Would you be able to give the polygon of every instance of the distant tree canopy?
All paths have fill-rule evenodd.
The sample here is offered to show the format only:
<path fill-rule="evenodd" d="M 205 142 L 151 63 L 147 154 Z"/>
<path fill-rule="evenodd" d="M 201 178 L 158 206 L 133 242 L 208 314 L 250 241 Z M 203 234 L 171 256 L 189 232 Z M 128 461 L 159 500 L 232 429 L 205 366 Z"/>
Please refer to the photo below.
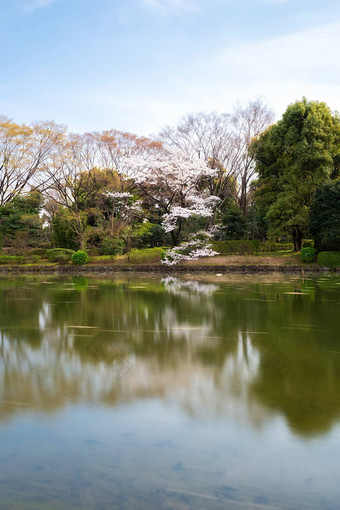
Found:
<path fill-rule="evenodd" d="M 291 236 L 296 250 L 300 250 L 303 238 L 308 234 L 309 226 L 309 208 L 317 188 L 323 183 L 339 176 L 340 162 L 340 123 L 338 114 L 333 114 L 325 103 L 314 101 L 309 101 L 305 98 L 288 107 L 281 120 L 270 127 L 254 140 L 250 149 L 255 158 L 258 175 L 257 188 L 255 196 L 256 204 L 261 216 L 267 221 L 269 237 Z"/>
<path fill-rule="evenodd" d="M 325 183 L 316 192 L 315 197 L 311 205 L 310 214 L 310 231 L 313 238 L 315 246 L 318 251 L 340 251 L 340 178 L 335 181 Z"/>
<path fill-rule="evenodd" d="M 220 240 L 283 238 L 292 236 L 296 250 L 300 250 L 303 238 L 312 233 L 318 247 L 337 246 L 338 186 L 321 186 L 340 178 L 340 119 L 325 104 L 304 99 L 289 106 L 280 121 L 272 125 L 273 112 L 259 99 L 238 106 L 230 113 L 202 113 L 187 115 L 174 127 L 167 127 L 154 139 L 115 130 L 80 134 L 67 133 L 65 127 L 49 122 L 20 125 L 0 116 L 0 234 L 2 246 L 13 251 L 45 244 L 63 248 L 86 249 L 105 255 L 117 255 L 138 247 L 176 246 L 180 243 L 191 241 L 191 236 L 204 231 Z M 330 203 L 331 222 L 324 211 Z"/>

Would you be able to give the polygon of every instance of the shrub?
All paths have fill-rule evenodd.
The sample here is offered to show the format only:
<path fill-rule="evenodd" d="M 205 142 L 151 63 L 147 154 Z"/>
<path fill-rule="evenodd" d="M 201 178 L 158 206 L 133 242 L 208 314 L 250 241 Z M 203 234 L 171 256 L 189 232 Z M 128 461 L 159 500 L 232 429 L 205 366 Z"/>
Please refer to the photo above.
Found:
<path fill-rule="evenodd" d="M 61 265 L 65 265 L 69 263 L 70 261 L 70 256 L 62 253 L 58 255 L 56 262 Z"/>
<path fill-rule="evenodd" d="M 128 257 L 130 262 L 133 264 L 144 264 L 159 263 L 161 260 L 164 253 L 164 249 L 159 247 L 149 248 L 139 250 L 135 249 L 131 250 Z"/>
<path fill-rule="evenodd" d="M 49 261 L 53 262 L 66 263 L 70 261 L 73 254 L 75 253 L 74 250 L 71 250 L 63 248 L 55 248 L 46 251 L 46 256 Z"/>
<path fill-rule="evenodd" d="M 31 254 L 28 257 L 28 261 L 31 263 L 36 263 L 40 262 L 41 258 L 39 255 Z"/>
<path fill-rule="evenodd" d="M 305 247 L 303 248 L 302 248 L 300 253 L 301 261 L 304 262 L 312 262 L 316 260 L 316 249 L 312 247 Z"/>
<path fill-rule="evenodd" d="M 47 249 L 43 248 L 38 247 L 40 248 L 36 248 L 29 250 L 29 251 L 27 255 L 30 257 L 33 256 L 37 256 L 35 255 L 42 257 L 42 258 L 46 257 L 46 250 Z"/>
<path fill-rule="evenodd" d="M 310 248 L 308 247 L 312 248 L 314 247 L 314 243 L 313 240 L 305 240 L 302 244 L 302 248 Z"/>
<path fill-rule="evenodd" d="M 102 241 L 101 246 L 99 249 L 99 254 L 102 255 L 119 255 L 123 254 L 125 244 L 123 239 L 117 238 L 111 237 L 113 238 L 104 238 Z"/>
<path fill-rule="evenodd" d="M 0 255 L 0 264 L 21 264 L 25 262 L 25 260 L 23 256 L 7 255 Z"/>
<path fill-rule="evenodd" d="M 73 264 L 78 265 L 83 265 L 87 263 L 89 259 L 89 258 L 86 252 L 81 250 L 79 250 L 74 253 L 73 254 L 71 259 Z"/>
<path fill-rule="evenodd" d="M 318 264 L 323 267 L 333 268 L 340 267 L 340 252 L 336 252 L 324 251 L 325 252 L 320 252 L 317 259 Z"/>

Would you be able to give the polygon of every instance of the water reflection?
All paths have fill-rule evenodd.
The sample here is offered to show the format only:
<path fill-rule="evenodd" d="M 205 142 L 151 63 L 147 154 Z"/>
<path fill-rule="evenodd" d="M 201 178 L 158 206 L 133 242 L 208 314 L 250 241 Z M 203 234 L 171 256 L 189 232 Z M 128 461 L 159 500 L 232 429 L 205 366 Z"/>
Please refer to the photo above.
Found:
<path fill-rule="evenodd" d="M 283 416 L 294 434 L 311 437 L 328 432 L 340 418 L 340 349 L 338 337 L 340 293 L 339 280 L 334 278 L 301 280 L 297 278 L 268 280 L 254 279 L 198 281 L 167 278 L 160 281 L 157 277 L 91 280 L 84 277 L 63 280 L 51 278 L 47 281 L 23 277 L 13 280 L 0 280 L 0 420 L 7 420 L 15 414 L 34 410 L 49 413 L 55 412 L 70 404 L 81 403 L 111 406 L 154 398 L 175 403 L 192 418 L 209 421 L 231 419 L 258 429 L 279 416 Z"/>

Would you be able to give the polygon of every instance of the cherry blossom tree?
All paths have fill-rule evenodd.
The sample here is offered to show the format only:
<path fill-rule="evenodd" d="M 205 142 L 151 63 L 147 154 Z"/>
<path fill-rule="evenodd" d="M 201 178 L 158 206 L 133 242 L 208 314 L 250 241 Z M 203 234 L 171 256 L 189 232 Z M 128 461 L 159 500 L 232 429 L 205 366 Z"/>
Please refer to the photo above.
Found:
<path fill-rule="evenodd" d="M 126 176 L 132 180 L 146 199 L 152 203 L 155 208 L 159 209 L 162 219 L 162 225 L 165 231 L 171 234 L 173 246 L 177 244 L 185 220 L 195 216 L 207 218 L 212 215 L 220 199 L 210 193 L 207 187 L 202 186 L 202 181 L 216 177 L 217 171 L 209 167 L 205 161 L 201 160 L 194 161 L 181 150 L 169 149 L 157 153 L 140 156 L 130 157 L 126 163 Z"/>

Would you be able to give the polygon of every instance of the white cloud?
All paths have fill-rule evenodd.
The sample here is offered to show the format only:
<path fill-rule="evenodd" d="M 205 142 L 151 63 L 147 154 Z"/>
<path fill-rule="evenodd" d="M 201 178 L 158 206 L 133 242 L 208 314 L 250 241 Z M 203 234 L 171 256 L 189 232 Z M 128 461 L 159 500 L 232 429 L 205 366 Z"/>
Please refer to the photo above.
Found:
<path fill-rule="evenodd" d="M 202 67 L 205 71 L 205 76 L 214 77 L 213 82 L 204 78 L 196 79 L 197 86 L 196 93 L 200 90 L 202 95 L 210 96 L 210 102 L 218 106 L 230 101 L 231 96 L 242 99 L 263 95 L 281 113 L 289 103 L 305 95 L 311 99 L 325 100 L 332 109 L 340 109 L 340 99 L 338 91 L 340 80 L 340 60 L 338 50 L 340 43 L 340 20 L 325 26 L 271 39 L 232 46 L 220 51 L 213 57 L 202 63 Z"/>

